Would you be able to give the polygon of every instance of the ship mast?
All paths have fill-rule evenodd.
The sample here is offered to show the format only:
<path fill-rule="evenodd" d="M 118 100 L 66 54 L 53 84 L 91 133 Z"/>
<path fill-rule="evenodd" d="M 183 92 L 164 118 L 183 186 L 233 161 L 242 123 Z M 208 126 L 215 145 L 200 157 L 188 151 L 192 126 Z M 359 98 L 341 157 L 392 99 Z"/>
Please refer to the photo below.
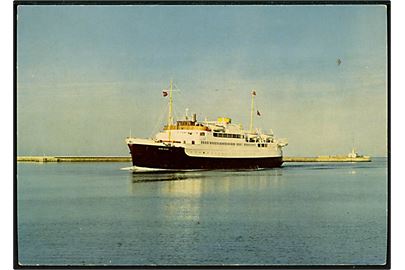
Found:
<path fill-rule="evenodd" d="M 172 100 L 173 102 L 172 97 L 172 80 L 170 80 L 170 84 L 169 97 L 169 107 L 168 122 L 168 126 L 172 125 L 173 124 L 172 111 Z"/>
<path fill-rule="evenodd" d="M 172 84 L 173 86 L 172 80 L 170 80 L 170 84 L 169 97 L 169 106 L 168 123 L 168 129 L 169 133 L 168 135 L 169 139 L 168 139 L 170 143 L 171 137 L 171 126 L 173 125 L 172 108 L 172 102 L 173 104 L 172 95 Z"/>
<path fill-rule="evenodd" d="M 252 90 L 251 95 L 251 107 L 250 124 L 250 129 L 249 129 L 252 134 L 253 131 L 253 123 L 254 107 L 254 98 L 256 95 L 256 91 L 254 90 Z"/>

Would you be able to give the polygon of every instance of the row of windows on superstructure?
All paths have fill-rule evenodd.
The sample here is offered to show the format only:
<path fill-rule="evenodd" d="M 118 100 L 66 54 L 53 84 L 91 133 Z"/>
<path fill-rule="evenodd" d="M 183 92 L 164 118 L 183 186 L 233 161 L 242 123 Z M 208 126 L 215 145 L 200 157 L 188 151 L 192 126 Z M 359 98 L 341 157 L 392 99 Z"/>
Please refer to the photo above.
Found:
<path fill-rule="evenodd" d="M 218 145 L 223 145 L 240 146 L 256 146 L 256 144 L 235 143 L 221 142 L 204 141 L 201 141 L 201 144 L 205 144 Z M 265 144 L 257 144 L 257 147 L 266 147 L 269 145 Z"/>
<path fill-rule="evenodd" d="M 201 144 L 206 144 L 221 145 L 231 145 L 235 146 L 235 145 L 239 146 L 243 145 L 240 143 L 236 143 L 220 142 L 205 141 L 201 141 Z"/>
<path fill-rule="evenodd" d="M 244 138 L 244 135 L 237 134 L 221 133 L 214 132 L 213 135 L 215 137 L 230 138 Z"/>

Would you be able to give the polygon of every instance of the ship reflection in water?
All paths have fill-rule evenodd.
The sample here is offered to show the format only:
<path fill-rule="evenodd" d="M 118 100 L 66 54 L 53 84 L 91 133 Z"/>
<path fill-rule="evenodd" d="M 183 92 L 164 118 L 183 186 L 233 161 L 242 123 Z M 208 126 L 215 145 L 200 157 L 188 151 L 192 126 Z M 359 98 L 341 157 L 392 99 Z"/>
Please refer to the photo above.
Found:
<path fill-rule="evenodd" d="M 271 169 L 269 170 L 257 171 L 245 170 L 225 171 L 220 170 L 216 171 L 204 171 L 166 172 L 144 173 L 133 173 L 131 176 L 131 189 L 133 194 L 137 194 L 137 186 L 142 183 L 159 182 L 171 182 L 166 184 L 162 183 L 158 186 L 162 187 L 160 191 L 169 194 L 181 194 L 189 196 L 194 196 L 199 195 L 203 192 L 213 192 L 228 193 L 231 189 L 235 190 L 240 189 L 262 189 L 272 187 L 276 187 L 281 184 L 279 181 L 282 174 L 282 169 Z"/>
<path fill-rule="evenodd" d="M 131 193 L 135 196 L 145 195 L 145 192 L 153 196 L 158 196 L 162 201 L 163 213 L 167 221 L 189 220 L 194 221 L 197 225 L 201 224 L 201 217 L 200 208 L 204 208 L 209 205 L 213 204 L 211 208 L 227 213 L 233 207 L 228 204 L 240 195 L 246 193 L 250 193 L 253 199 L 255 198 L 255 193 L 270 189 L 275 189 L 281 184 L 280 177 L 282 174 L 282 169 L 271 169 L 260 171 L 243 170 L 229 171 L 222 170 L 214 171 L 198 171 L 143 173 L 133 173 L 131 176 Z"/>

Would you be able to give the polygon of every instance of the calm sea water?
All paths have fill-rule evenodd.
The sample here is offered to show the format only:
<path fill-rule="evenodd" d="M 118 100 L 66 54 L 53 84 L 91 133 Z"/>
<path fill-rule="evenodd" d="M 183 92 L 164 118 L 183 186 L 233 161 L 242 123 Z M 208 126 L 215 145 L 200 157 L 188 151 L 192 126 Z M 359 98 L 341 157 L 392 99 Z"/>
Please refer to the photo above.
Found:
<path fill-rule="evenodd" d="M 107 163 L 17 164 L 18 260 L 22 265 L 81 265 L 85 264 L 108 265 L 173 265 L 264 264 L 268 265 L 385 264 L 387 244 L 387 160 L 375 158 L 372 163 L 290 163 L 279 169 L 255 171 L 212 171 L 135 174 L 119 169 L 130 165 L 125 163 Z"/>

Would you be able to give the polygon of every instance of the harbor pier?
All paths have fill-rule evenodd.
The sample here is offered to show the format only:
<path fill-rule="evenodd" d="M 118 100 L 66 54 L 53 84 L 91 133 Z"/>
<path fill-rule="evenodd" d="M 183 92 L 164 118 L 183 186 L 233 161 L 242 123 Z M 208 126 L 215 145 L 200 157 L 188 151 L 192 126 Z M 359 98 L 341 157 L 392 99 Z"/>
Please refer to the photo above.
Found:
<path fill-rule="evenodd" d="M 17 162 L 42 162 L 40 163 L 49 162 L 131 162 L 131 157 L 129 156 L 18 156 L 17 158 Z"/>
<path fill-rule="evenodd" d="M 131 162 L 131 156 L 17 156 L 17 162 L 32 162 L 36 163 L 59 162 Z M 292 162 L 370 162 L 372 157 L 366 156 L 358 156 L 354 157 L 344 156 L 320 156 L 316 157 L 283 157 L 283 162 L 287 163 Z"/>
<path fill-rule="evenodd" d="M 371 157 L 367 156 L 358 156 L 354 157 L 342 156 L 319 156 L 317 157 L 283 157 L 283 161 L 286 162 L 369 162 L 371 161 Z"/>

